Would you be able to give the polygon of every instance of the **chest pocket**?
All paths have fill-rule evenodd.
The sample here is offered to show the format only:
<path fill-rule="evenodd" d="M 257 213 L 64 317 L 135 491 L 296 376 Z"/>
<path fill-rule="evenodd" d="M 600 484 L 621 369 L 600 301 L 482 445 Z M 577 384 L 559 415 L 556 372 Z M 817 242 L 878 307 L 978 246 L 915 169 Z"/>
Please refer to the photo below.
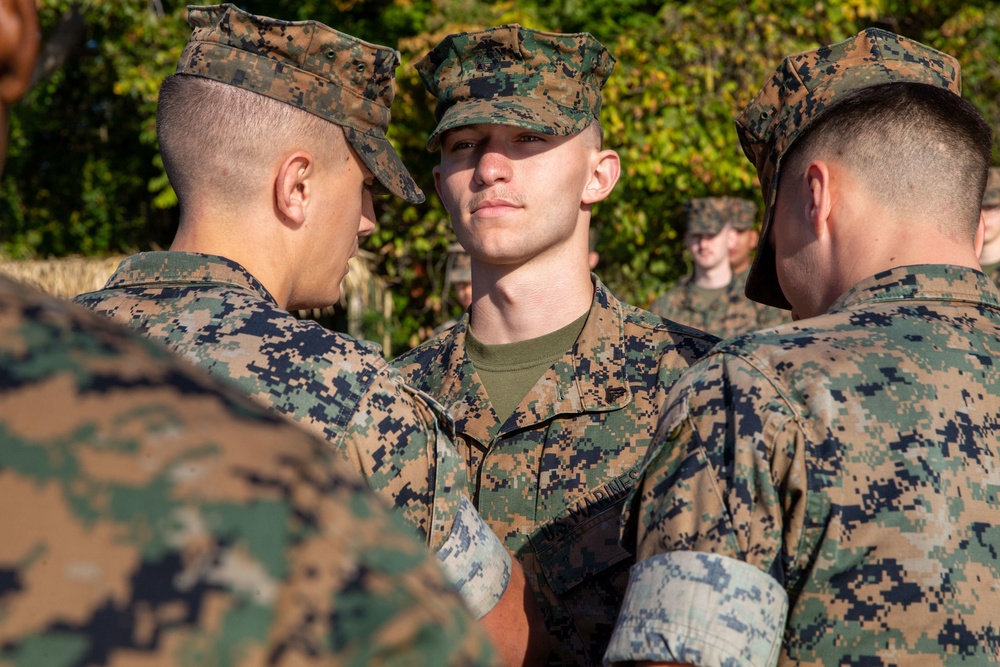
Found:
<path fill-rule="evenodd" d="M 633 558 L 633 554 L 620 546 L 619 541 L 621 511 L 627 496 L 627 491 L 610 504 L 568 529 L 559 529 L 549 526 L 543 528 L 530 538 L 540 569 L 553 592 L 558 596 L 563 595 L 578 585 L 620 562 Z"/>

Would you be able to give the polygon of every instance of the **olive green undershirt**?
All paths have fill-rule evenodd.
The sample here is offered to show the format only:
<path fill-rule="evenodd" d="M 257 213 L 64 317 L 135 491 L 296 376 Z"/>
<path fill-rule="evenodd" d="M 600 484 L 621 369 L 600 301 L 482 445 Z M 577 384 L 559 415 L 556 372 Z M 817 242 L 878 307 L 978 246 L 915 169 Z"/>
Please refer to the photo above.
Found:
<path fill-rule="evenodd" d="M 701 287 L 694 283 L 689 284 L 689 300 L 691 308 L 698 313 L 705 325 L 713 319 L 710 315 L 717 306 L 720 300 L 726 299 L 727 285 L 719 288 L 707 288 Z"/>
<path fill-rule="evenodd" d="M 498 419 L 502 423 L 511 415 L 527 394 L 548 369 L 573 346 L 583 329 L 590 310 L 579 318 L 563 328 L 534 339 L 506 344 L 487 345 L 475 337 L 470 327 L 466 336 L 466 347 L 467 353 L 482 382 Z"/>

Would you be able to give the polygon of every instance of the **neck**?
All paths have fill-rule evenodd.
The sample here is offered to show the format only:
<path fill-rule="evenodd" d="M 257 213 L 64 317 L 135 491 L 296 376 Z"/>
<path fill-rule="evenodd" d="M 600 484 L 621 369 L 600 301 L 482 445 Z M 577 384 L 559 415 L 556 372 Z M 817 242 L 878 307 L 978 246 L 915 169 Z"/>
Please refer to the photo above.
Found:
<path fill-rule="evenodd" d="M 198 215 L 186 215 L 182 214 L 181 221 L 169 251 L 199 253 L 217 255 L 238 263 L 259 281 L 275 299 L 280 308 L 287 309 L 294 288 L 286 276 L 290 259 L 287 254 L 288 250 L 282 239 L 265 233 L 274 225 L 258 224 L 246 216 L 234 222 L 230 216 L 214 216 L 209 213 Z"/>
<path fill-rule="evenodd" d="M 552 262 L 542 266 L 522 265 L 516 268 L 481 264 L 473 260 L 474 300 L 471 307 L 471 328 L 477 338 L 485 344 L 502 344 L 530 340 L 550 333 L 570 324 L 590 309 L 593 299 L 594 287 L 591 281 L 586 256 L 582 256 L 578 264 L 570 268 L 559 262 Z"/>
<path fill-rule="evenodd" d="M 822 313 L 844 292 L 858 282 L 876 274 L 898 267 L 927 264 L 952 265 L 978 269 L 979 265 L 972 240 L 943 234 L 939 226 L 931 223 L 911 220 L 901 222 L 884 219 L 880 222 L 872 218 L 855 234 L 848 244 L 842 236 L 838 244 L 837 256 L 843 260 L 834 262 L 836 268 L 827 283 L 830 287 Z M 871 229 L 880 229 L 879 233 L 872 235 Z"/>
<path fill-rule="evenodd" d="M 728 285 L 732 281 L 733 272 L 728 262 L 723 262 L 717 266 L 709 268 L 702 268 L 696 264 L 694 272 L 694 281 L 697 286 L 706 289 L 720 289 Z"/>

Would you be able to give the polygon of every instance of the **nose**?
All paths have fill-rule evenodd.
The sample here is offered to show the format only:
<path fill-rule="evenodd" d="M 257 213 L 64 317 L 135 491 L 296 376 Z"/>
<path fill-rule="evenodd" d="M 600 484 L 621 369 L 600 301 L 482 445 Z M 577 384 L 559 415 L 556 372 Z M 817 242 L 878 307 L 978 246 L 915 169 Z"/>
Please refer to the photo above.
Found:
<path fill-rule="evenodd" d="M 498 142 L 490 141 L 485 145 L 481 154 L 478 159 L 474 175 L 477 182 L 482 185 L 489 186 L 499 182 L 509 182 L 512 174 L 511 160 Z"/>

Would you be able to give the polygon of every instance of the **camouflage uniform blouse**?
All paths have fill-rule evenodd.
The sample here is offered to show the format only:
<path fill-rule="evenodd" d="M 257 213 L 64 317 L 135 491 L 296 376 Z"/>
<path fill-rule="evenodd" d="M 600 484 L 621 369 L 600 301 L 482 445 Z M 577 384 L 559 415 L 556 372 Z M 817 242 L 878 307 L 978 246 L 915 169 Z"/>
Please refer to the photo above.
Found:
<path fill-rule="evenodd" d="M 193 253 L 157 252 L 135 255 L 124 260 L 103 290 L 78 296 L 77 302 L 166 345 L 216 376 L 225 379 L 256 400 L 303 425 L 338 448 L 377 493 L 388 499 L 437 553 L 444 568 L 478 617 L 490 610 L 504 591 L 509 575 L 510 556 L 477 515 L 468 498 L 466 473 L 452 443 L 453 427 L 449 418 L 431 398 L 407 386 L 399 373 L 386 364 L 376 346 L 328 330 L 313 322 L 300 321 L 278 306 L 262 284 L 238 264 L 221 257 Z"/>
<path fill-rule="evenodd" d="M 655 315 L 705 331 L 724 339 L 735 335 L 768 327 L 791 319 L 782 315 L 782 311 L 753 302 L 744 295 L 744 281 L 735 278 L 725 287 L 708 294 L 700 293 L 691 274 L 680 279 L 675 286 L 653 302 L 650 309 Z"/>
<path fill-rule="evenodd" d="M 0 634 L 0 664 L 37 667 L 171 665 L 259 666 L 268 665 L 492 665 L 490 645 L 423 547 L 325 444 L 231 391 L 143 339 L 86 312 L 0 279 Z"/>
<path fill-rule="evenodd" d="M 1000 663 L 1000 295 L 984 274 L 958 266 L 930 265 L 896 268 L 861 281 L 839 299 L 824 316 L 723 342 L 676 384 L 626 517 L 625 544 L 637 533 L 638 559 L 608 657 L 612 662 L 639 659 L 766 665 L 780 658 L 780 665 L 981 665 Z"/>
<path fill-rule="evenodd" d="M 989 265 L 982 267 L 982 271 L 993 280 L 996 284 L 1000 285 L 1000 263 Z"/>
<path fill-rule="evenodd" d="M 455 327 L 394 361 L 415 385 L 437 397 L 455 417 L 460 452 L 467 459 L 473 491 L 480 514 L 520 560 L 540 602 L 555 646 L 554 659 L 564 664 L 599 665 L 624 593 L 633 555 L 618 544 L 619 513 L 655 428 L 665 394 L 679 373 L 708 351 L 716 340 L 709 335 L 668 322 L 616 300 L 598 280 L 591 312 L 574 348 L 548 370 L 505 423 L 499 423 L 464 346 L 469 316 L 465 314 Z"/>

